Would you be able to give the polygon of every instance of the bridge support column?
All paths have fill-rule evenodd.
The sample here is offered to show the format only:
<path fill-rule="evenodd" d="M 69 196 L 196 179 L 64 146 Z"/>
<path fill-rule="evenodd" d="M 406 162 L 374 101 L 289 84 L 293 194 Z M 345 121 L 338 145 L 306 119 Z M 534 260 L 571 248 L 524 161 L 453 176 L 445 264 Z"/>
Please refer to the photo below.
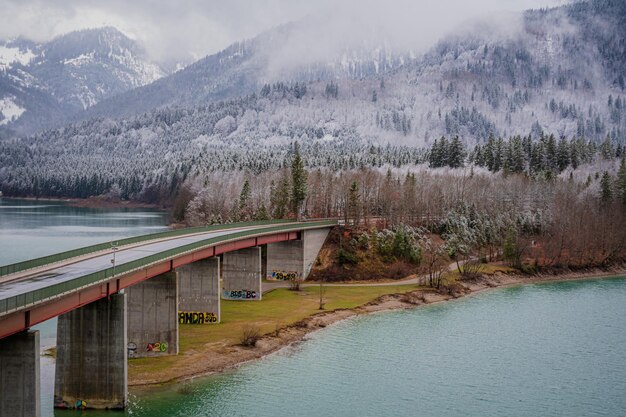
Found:
<path fill-rule="evenodd" d="M 56 408 L 79 408 L 124 409 L 127 403 L 127 328 L 126 295 L 122 293 L 105 298 L 59 316 L 57 332 L 57 350 L 54 403 Z"/>
<path fill-rule="evenodd" d="M 154 356 L 174 355 L 178 354 L 179 337 L 178 330 L 178 280 L 176 271 L 171 271 L 149 279 L 126 289 L 128 301 L 128 354 L 130 358 Z"/>
<path fill-rule="evenodd" d="M 316 229 L 302 231 L 302 239 L 268 244 L 267 247 L 267 269 L 266 276 L 268 280 L 278 280 L 305 279 L 307 278 L 320 250 L 323 245 L 330 230 L 328 229 Z"/>
<path fill-rule="evenodd" d="M 0 340 L 0 417 L 37 417 L 41 416 L 40 397 L 40 342 L 38 331 L 25 331 Z"/>
<path fill-rule="evenodd" d="M 178 315 L 180 324 L 212 324 L 220 322 L 220 259 L 216 256 L 179 267 L 177 270 L 179 278 L 179 288 Z"/>
<path fill-rule="evenodd" d="M 261 283 L 262 285 L 261 264 L 261 247 L 253 247 L 230 252 L 224 253 L 223 258 L 223 285 L 222 296 L 224 299 L 237 300 L 261 300 L 262 294 Z"/>

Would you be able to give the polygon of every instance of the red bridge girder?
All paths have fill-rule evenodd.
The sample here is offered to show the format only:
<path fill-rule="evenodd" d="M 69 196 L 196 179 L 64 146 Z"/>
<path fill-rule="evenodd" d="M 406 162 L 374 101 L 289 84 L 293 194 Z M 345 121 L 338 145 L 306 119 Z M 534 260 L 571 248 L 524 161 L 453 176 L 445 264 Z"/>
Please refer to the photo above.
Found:
<path fill-rule="evenodd" d="M 300 232 L 292 231 L 243 239 L 197 250 L 192 253 L 186 254 L 173 259 L 155 264 L 138 271 L 134 271 L 99 284 L 61 296 L 55 299 L 8 315 L 0 319 L 0 339 L 25 330 L 37 324 L 83 306 L 90 303 L 117 293 L 121 290 L 143 281 L 167 272 L 181 266 L 224 253 L 265 244 L 298 239 Z"/>

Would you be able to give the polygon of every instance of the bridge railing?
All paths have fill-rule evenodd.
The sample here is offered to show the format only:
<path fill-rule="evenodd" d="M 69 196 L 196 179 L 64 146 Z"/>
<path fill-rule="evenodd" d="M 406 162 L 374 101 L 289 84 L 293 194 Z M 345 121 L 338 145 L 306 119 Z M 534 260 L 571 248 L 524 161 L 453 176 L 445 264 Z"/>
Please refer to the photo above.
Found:
<path fill-rule="evenodd" d="M 0 277 L 22 271 L 43 266 L 81 256 L 111 249 L 111 242 L 106 242 L 66 251 L 8 265 L 0 266 Z M 120 239 L 115 239 L 119 246 L 123 246 L 152 240 L 183 236 L 183 235 L 199 233 L 243 227 L 261 225 L 267 225 L 277 223 L 286 223 L 294 220 L 269 220 L 265 221 L 261 221 L 225 224 L 208 226 L 179 229 L 137 236 Z"/>
<path fill-rule="evenodd" d="M 328 221 L 304 222 L 258 229 L 245 230 L 229 234 L 206 239 L 188 244 L 151 255 L 132 261 L 120 264 L 115 266 L 115 276 L 113 272 L 113 267 L 40 289 L 31 291 L 12 297 L 0 301 L 0 316 L 5 314 L 48 299 L 52 299 L 67 293 L 86 287 L 110 280 L 116 276 L 121 276 L 133 271 L 142 269 L 156 263 L 173 259 L 187 253 L 226 242 L 239 240 L 251 236 L 259 236 L 283 232 L 322 228 L 337 225 L 337 221 L 332 220 Z"/>

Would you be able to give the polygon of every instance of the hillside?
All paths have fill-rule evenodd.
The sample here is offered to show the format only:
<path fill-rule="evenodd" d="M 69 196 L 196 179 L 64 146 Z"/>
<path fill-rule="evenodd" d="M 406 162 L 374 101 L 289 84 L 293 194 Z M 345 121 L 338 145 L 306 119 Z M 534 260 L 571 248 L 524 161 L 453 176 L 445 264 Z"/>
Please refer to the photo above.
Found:
<path fill-rule="evenodd" d="M 405 166 L 425 161 L 424 147 L 429 148 L 437 137 L 459 135 L 466 147 L 485 142 L 489 136 L 532 135 L 536 140 L 541 132 L 600 143 L 608 136 L 615 142 L 624 143 L 626 132 L 626 4 L 616 0 L 593 0 L 547 10 L 530 11 L 512 18 L 509 31 L 481 22 L 443 40 L 425 54 L 413 59 L 390 56 L 383 67 L 376 58 L 359 66 L 327 64 L 324 79 L 319 65 L 291 68 L 291 81 L 285 72 L 277 71 L 286 81 L 266 84 L 271 55 L 261 53 L 262 45 L 272 45 L 272 31 L 207 58 L 178 73 L 95 106 L 91 111 L 104 113 L 100 116 L 26 138 L 1 142 L 0 183 L 5 194 L 90 196 L 106 192 L 115 182 L 122 187 L 124 197 L 172 192 L 185 179 L 204 178 L 212 172 L 244 170 L 260 172 L 281 167 L 293 141 L 300 141 L 307 166 L 339 170 L 367 166 Z M 150 107 L 160 107 L 135 116 L 112 118 L 107 115 L 106 106 L 129 113 Z M 216 98 L 242 94 L 249 90 L 250 94 L 216 102 Z M 294 29 L 289 26 L 276 29 L 283 35 Z"/>
<path fill-rule="evenodd" d="M 0 42 L 0 135 L 31 133 L 42 128 L 59 125 L 71 115 L 84 110 L 106 98 L 152 82 L 166 74 L 159 66 L 146 59 L 142 50 L 136 43 L 114 28 L 103 28 L 69 33 L 45 43 L 37 43 L 22 39 Z"/>

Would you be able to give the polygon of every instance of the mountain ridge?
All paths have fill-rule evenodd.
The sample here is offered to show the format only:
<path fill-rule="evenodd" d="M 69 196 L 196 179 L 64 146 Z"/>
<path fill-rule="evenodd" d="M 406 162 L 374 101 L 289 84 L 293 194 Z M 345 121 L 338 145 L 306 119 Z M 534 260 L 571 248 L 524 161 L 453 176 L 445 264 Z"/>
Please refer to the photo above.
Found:
<path fill-rule="evenodd" d="M 618 0 L 592 0 L 558 8 L 526 12 L 521 17 L 521 30 L 507 36 L 485 35 L 487 28 L 474 36 L 447 37 L 422 56 L 367 76 L 320 78 L 310 81 L 267 82 L 246 94 L 219 101 L 204 97 L 198 105 L 162 105 L 136 115 L 115 118 L 105 115 L 83 120 L 23 138 L 1 142 L 0 183 L 4 192 L 33 194 L 33 184 L 54 194 L 82 196 L 90 189 L 84 182 L 98 184 L 90 192 L 102 193 L 116 181 L 128 196 L 166 194 L 187 178 L 206 178 L 212 172 L 279 170 L 294 141 L 299 141 L 306 164 L 312 168 L 355 169 L 361 166 L 405 166 L 425 161 L 425 154 L 437 138 L 458 136 L 466 148 L 489 142 L 491 137 L 531 136 L 535 140 L 544 134 L 583 140 L 591 148 L 607 140 L 624 145 L 626 138 L 626 88 L 621 70 L 625 68 L 626 26 L 620 26 L 626 17 L 626 5 Z M 225 88 L 255 71 L 241 63 L 250 53 L 250 43 L 211 58 L 213 63 L 232 64 L 236 69 L 223 76 Z M 187 71 L 203 73 L 203 62 Z M 251 80 L 260 85 L 262 77 Z M 189 84 L 185 93 L 194 93 Z"/>
<path fill-rule="evenodd" d="M 18 116 L 7 117 L 4 110 L 9 106 L 0 107 L 1 122 L 6 134 L 24 134 L 65 122 L 69 115 L 85 110 L 103 99 L 149 83 L 166 75 L 160 67 L 145 58 L 145 53 L 139 45 L 113 27 L 106 27 L 71 32 L 44 43 L 38 43 L 20 38 L 0 43 L 0 99 L 22 109 Z"/>

